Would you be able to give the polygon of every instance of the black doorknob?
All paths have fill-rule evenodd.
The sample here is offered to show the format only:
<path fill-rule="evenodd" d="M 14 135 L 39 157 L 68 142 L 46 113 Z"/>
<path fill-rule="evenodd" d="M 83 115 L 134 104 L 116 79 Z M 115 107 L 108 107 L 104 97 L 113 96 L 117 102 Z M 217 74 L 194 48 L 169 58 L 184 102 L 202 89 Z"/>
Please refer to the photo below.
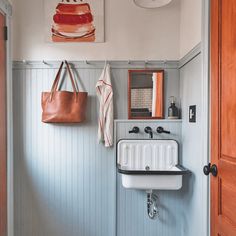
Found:
<path fill-rule="evenodd" d="M 218 173 L 218 169 L 216 165 L 214 163 L 212 166 L 210 162 L 208 165 L 204 166 L 203 170 L 204 174 L 208 176 L 210 173 L 215 177 L 216 177 Z"/>

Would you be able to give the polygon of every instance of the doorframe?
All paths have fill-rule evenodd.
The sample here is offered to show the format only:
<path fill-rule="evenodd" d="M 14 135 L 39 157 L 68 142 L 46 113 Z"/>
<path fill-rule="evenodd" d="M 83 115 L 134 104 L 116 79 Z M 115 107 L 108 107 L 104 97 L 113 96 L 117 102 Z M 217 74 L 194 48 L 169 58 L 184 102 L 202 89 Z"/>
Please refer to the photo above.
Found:
<path fill-rule="evenodd" d="M 202 167 L 210 162 L 210 69 L 209 71 L 210 65 L 210 0 L 202 0 L 202 41 L 201 46 L 202 54 L 201 52 L 202 60 L 202 97 L 203 95 L 202 104 L 202 151 L 202 156 L 203 154 L 202 163 Z M 203 178 L 202 186 L 203 196 L 204 201 L 202 203 L 203 210 L 205 211 L 203 215 L 204 215 L 203 219 L 202 219 L 205 231 L 205 235 L 210 236 L 210 178 Z"/>
<path fill-rule="evenodd" d="M 12 6 L 8 0 L 0 0 L 0 10 L 6 17 L 6 25 L 8 29 L 8 36 L 7 34 L 8 39 L 6 42 L 6 57 L 7 66 L 6 70 L 7 98 L 7 236 L 14 236 L 14 209 L 13 204 L 14 206 L 13 183 L 13 120 L 12 97 L 12 69 L 11 46 L 11 22 L 12 10 Z"/>

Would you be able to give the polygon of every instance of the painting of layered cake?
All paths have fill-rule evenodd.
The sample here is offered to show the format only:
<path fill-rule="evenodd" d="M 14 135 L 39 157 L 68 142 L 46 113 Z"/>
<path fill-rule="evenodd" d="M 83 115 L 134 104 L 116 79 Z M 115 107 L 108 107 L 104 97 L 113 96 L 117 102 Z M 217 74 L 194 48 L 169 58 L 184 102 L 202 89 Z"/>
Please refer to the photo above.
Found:
<path fill-rule="evenodd" d="M 104 0 L 92 0 L 88 1 L 82 0 L 63 0 L 59 2 L 54 0 L 45 0 L 45 15 L 46 23 L 45 21 L 46 37 L 52 42 L 104 42 Z"/>

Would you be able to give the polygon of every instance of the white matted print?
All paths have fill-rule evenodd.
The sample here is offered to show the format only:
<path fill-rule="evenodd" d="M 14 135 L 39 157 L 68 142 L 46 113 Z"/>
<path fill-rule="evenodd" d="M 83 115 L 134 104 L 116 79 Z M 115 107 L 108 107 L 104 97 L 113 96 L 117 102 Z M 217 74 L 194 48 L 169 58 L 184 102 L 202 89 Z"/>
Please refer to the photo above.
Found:
<path fill-rule="evenodd" d="M 46 41 L 51 42 L 104 42 L 104 0 L 44 0 L 45 22 L 45 31 Z"/>

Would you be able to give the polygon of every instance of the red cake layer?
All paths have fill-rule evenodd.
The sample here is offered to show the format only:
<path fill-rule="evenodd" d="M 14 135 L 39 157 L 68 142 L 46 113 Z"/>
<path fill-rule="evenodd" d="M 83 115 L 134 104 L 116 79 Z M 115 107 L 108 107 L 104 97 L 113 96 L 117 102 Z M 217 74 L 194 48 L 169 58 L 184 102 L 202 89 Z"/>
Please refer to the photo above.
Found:
<path fill-rule="evenodd" d="M 53 18 L 54 22 L 58 24 L 67 24 L 71 25 L 78 24 L 84 24 L 91 23 L 93 21 L 93 17 L 91 13 L 86 13 L 88 14 L 78 15 L 73 15 L 59 14 L 55 14 Z"/>
<path fill-rule="evenodd" d="M 80 4 L 65 4 L 59 3 L 56 9 L 56 13 L 61 14 L 65 14 L 80 15 L 88 13 L 90 13 L 90 7 L 88 3 Z"/>

